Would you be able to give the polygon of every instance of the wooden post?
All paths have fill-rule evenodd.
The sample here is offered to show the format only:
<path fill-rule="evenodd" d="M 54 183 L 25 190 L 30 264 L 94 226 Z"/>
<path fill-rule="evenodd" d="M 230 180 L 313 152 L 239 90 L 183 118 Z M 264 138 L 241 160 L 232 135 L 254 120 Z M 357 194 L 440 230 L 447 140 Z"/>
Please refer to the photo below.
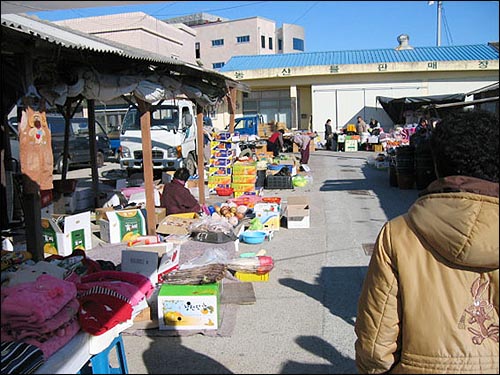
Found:
<path fill-rule="evenodd" d="M 94 208 L 99 207 L 99 180 L 97 164 L 96 155 L 97 148 L 96 145 L 96 138 L 95 115 L 95 100 L 91 99 L 87 99 L 88 115 L 89 142 L 90 152 L 92 183 L 92 188 L 94 192 Z"/>
<path fill-rule="evenodd" d="M 141 115 L 140 120 L 141 126 L 142 146 L 143 168 L 145 187 L 147 222 L 147 235 L 156 235 L 156 220 L 154 198 L 153 169 L 152 156 L 152 146 L 150 126 L 151 127 L 150 121 L 151 117 L 150 108 L 150 104 L 136 97 L 136 98 Z"/>
<path fill-rule="evenodd" d="M 228 99 L 228 107 L 230 115 L 229 132 L 232 133 L 234 132 L 235 118 L 235 114 L 236 94 L 237 92 L 235 88 L 229 88 Z"/>
<path fill-rule="evenodd" d="M 44 245 L 42 232 L 41 215 L 41 196 L 39 186 L 35 181 L 31 180 L 27 175 L 23 174 L 22 176 L 23 192 L 23 201 L 25 220 L 26 245 L 28 250 L 32 255 L 32 258 L 35 262 L 44 260 L 44 251 L 43 247 Z"/>
<path fill-rule="evenodd" d="M 203 127 L 203 108 L 197 105 L 196 127 L 197 129 L 197 143 L 196 141 L 197 149 L 197 159 L 198 181 L 199 201 L 200 205 L 205 204 L 205 194 L 204 190 L 205 186 L 204 175 L 204 155 L 203 148 L 204 144 Z"/>
<path fill-rule="evenodd" d="M 64 111 L 65 127 L 64 140 L 63 153 L 62 158 L 63 156 L 63 165 L 62 169 L 61 180 L 65 181 L 67 177 L 68 167 L 69 144 L 69 131 L 70 133 L 69 127 L 71 126 L 70 122 L 71 116 L 71 101 L 70 103 L 66 105 L 65 112 Z"/>

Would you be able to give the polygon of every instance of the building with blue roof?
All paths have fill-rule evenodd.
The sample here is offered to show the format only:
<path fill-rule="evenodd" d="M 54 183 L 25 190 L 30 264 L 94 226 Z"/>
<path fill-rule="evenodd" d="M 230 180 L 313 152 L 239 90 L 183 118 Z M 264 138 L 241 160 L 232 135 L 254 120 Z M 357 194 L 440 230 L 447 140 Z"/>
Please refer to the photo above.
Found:
<path fill-rule="evenodd" d="M 409 37 L 404 34 L 398 37 L 399 44 L 395 48 L 321 52 L 242 56 L 233 56 L 219 71 L 251 87 L 250 93 L 240 93 L 237 99 L 241 113 L 263 113 L 265 121 L 285 122 L 289 129 L 306 129 L 323 134 L 325 121 L 331 118 L 335 129 L 339 129 L 350 123 L 356 123 L 356 116 L 362 116 L 366 122 L 375 117 L 387 130 L 396 125 L 378 102 L 377 97 L 399 98 L 467 93 L 498 82 L 499 66 L 498 42 L 472 45 L 428 47 L 412 47 L 409 43 Z M 401 115 L 400 126 L 412 121 L 411 117 Z"/>

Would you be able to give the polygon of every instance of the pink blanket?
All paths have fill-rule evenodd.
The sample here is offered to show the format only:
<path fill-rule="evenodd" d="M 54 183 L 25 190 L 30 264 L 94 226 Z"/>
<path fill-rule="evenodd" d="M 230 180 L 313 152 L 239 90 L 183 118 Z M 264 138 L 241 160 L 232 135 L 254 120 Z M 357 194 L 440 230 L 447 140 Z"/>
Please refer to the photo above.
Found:
<path fill-rule="evenodd" d="M 14 323 L 23 321 L 27 323 L 42 323 L 55 315 L 71 300 L 76 298 L 77 292 L 76 286 L 74 283 L 59 279 L 53 276 L 47 274 L 39 276 L 34 282 L 23 283 L 10 287 L 1 287 L 1 318 L 2 322 Z"/>

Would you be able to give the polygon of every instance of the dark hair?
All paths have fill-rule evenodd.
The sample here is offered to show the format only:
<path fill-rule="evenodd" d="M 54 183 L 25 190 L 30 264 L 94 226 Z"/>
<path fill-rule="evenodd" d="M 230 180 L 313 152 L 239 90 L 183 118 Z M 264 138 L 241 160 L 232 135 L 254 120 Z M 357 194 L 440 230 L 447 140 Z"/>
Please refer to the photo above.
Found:
<path fill-rule="evenodd" d="M 499 127 L 498 118 L 494 113 L 483 111 L 465 111 L 463 112 L 450 112 L 441 120 L 431 132 L 430 141 L 432 153 L 438 177 L 444 177 L 454 175 L 459 175 L 473 177 L 495 182 L 499 181 L 498 169 L 499 165 Z"/>
<path fill-rule="evenodd" d="M 283 134 L 286 132 L 284 131 L 286 130 L 282 129 L 277 130 Z"/>
<path fill-rule="evenodd" d="M 185 182 L 189 179 L 190 175 L 190 173 L 188 169 L 184 167 L 181 167 L 176 170 L 173 177 L 176 179 L 181 180 Z"/>

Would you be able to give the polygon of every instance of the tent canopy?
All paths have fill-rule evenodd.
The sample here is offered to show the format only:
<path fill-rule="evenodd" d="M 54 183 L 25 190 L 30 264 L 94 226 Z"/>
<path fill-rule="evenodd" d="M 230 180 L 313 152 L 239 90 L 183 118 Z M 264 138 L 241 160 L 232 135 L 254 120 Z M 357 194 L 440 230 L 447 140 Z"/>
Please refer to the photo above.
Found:
<path fill-rule="evenodd" d="M 396 124 L 404 123 L 405 121 L 403 114 L 406 110 L 417 110 L 422 108 L 422 106 L 432 104 L 442 104 L 464 102 L 465 100 L 466 94 L 460 93 L 462 94 L 437 95 L 431 96 L 409 97 L 394 98 L 379 96 L 377 96 L 377 99 L 380 103 L 393 122 Z"/>

